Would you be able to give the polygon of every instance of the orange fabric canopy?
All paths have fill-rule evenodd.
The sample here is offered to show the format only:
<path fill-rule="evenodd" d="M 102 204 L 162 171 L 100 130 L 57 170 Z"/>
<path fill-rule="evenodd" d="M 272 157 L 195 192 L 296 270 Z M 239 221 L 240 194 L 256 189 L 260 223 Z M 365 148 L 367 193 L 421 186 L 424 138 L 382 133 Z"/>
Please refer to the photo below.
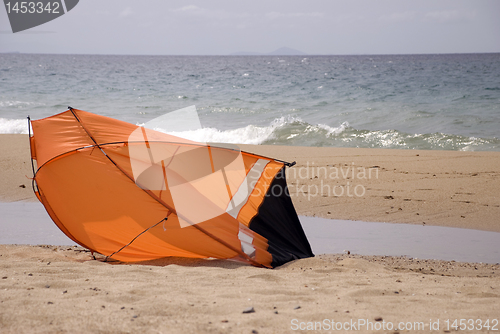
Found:
<path fill-rule="evenodd" d="M 273 222 L 260 223 L 259 213 L 277 175 L 284 174 L 284 163 L 272 159 L 232 149 L 197 143 L 121 121 L 75 109 L 70 109 L 60 114 L 32 122 L 33 134 L 31 141 L 32 156 L 38 167 L 34 179 L 37 187 L 36 194 L 57 226 L 73 241 L 93 251 L 121 261 L 138 261 L 170 256 L 234 259 L 260 266 L 271 267 L 281 264 L 282 252 L 288 260 L 313 255 L 299 222 L 299 240 L 305 238 L 306 250 L 301 254 L 275 246 L 270 247 L 268 232 L 259 233 L 251 226 L 268 228 Z M 289 212 L 295 225 L 296 212 Z M 277 239 L 288 238 L 287 231 Z"/>

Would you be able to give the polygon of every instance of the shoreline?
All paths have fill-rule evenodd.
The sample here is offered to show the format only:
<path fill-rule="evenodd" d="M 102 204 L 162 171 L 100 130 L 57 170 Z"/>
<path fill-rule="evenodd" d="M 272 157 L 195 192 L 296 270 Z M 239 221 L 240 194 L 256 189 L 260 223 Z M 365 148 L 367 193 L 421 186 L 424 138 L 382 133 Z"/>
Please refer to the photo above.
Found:
<path fill-rule="evenodd" d="M 239 145 L 242 150 L 291 162 L 296 161 L 296 166 L 287 169 L 287 182 L 292 200 L 299 215 L 312 216 L 335 219 L 444 226 L 500 232 L 500 152 L 474 152 L 349 148 L 248 145 Z M 32 173 L 27 135 L 1 134 L 0 141 L 0 197 L 1 202 L 23 201 L 37 201 L 30 186 Z"/>

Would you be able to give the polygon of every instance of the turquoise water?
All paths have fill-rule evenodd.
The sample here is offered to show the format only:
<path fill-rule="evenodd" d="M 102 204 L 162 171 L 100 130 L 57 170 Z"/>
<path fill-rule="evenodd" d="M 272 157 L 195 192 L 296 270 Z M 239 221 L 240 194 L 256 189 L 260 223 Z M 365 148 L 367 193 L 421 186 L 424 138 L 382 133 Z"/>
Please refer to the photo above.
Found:
<path fill-rule="evenodd" d="M 488 150 L 500 151 L 500 54 L 339 56 L 130 56 L 2 54 L 0 58 L 0 133 L 27 133 L 26 115 L 36 119 L 64 111 L 68 106 L 141 124 L 170 111 L 196 104 L 203 128 L 193 136 L 197 140 L 211 142 L 321 146 L 396 148 L 407 149 Z"/>

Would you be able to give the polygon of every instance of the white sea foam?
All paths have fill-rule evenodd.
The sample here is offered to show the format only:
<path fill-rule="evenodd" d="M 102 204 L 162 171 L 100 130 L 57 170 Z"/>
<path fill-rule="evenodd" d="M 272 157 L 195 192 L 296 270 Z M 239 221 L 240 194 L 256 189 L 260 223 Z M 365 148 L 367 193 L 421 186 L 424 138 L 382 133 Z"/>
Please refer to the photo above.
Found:
<path fill-rule="evenodd" d="M 28 126 L 27 119 L 10 119 L 0 118 L 0 134 L 28 134 Z"/>
<path fill-rule="evenodd" d="M 192 131 L 174 132 L 167 132 L 172 135 L 183 138 L 199 142 L 212 142 L 238 144 L 252 144 L 256 145 L 261 144 L 267 140 L 271 139 L 276 129 L 283 127 L 288 124 L 295 123 L 303 123 L 300 118 L 291 116 L 287 116 L 274 119 L 269 126 L 262 126 L 250 125 L 240 128 L 225 130 L 221 130 L 214 128 L 204 128 Z M 161 132 L 165 132 L 163 129 L 157 127 L 153 129 Z"/>
<path fill-rule="evenodd" d="M 348 122 L 344 122 L 338 127 L 331 127 L 327 125 L 321 124 L 316 125 L 317 128 L 322 129 L 327 131 L 326 137 L 330 137 L 334 135 L 337 135 L 343 132 L 349 127 L 349 123 Z"/>
<path fill-rule="evenodd" d="M 282 127 L 288 124 L 305 124 L 305 122 L 299 117 L 289 115 L 285 116 L 282 116 L 273 120 L 270 125 L 275 128 Z"/>
<path fill-rule="evenodd" d="M 252 144 L 257 145 L 275 139 L 289 139 L 312 132 L 323 133 L 327 138 L 341 133 L 346 130 L 350 125 L 346 122 L 342 123 L 339 127 L 333 127 L 323 124 L 312 125 L 305 122 L 299 117 L 292 116 L 288 115 L 277 118 L 272 121 L 269 126 L 262 126 L 250 125 L 240 128 L 228 130 L 221 130 L 214 128 L 204 128 L 192 131 L 174 132 L 166 132 L 172 135 L 183 138 L 199 142 L 213 142 L 237 144 Z M 297 126 L 296 133 L 287 132 L 279 134 L 285 138 L 277 138 L 277 131 L 287 129 L 285 128 Z M 156 127 L 155 130 L 165 132 L 160 128 Z"/>
<path fill-rule="evenodd" d="M 331 138 L 342 133 L 343 132 L 349 127 L 349 123 L 347 122 L 343 122 L 340 126 L 336 127 L 332 127 L 328 125 L 324 124 L 318 124 L 314 125 L 305 123 L 306 127 L 303 134 L 316 133 L 324 135 L 327 138 Z"/>
<path fill-rule="evenodd" d="M 284 116 L 280 118 L 276 119 L 268 126 L 259 127 L 261 126 L 250 125 L 240 128 L 225 130 L 221 130 L 214 128 L 204 128 L 196 130 L 179 132 L 166 132 L 169 134 L 179 137 L 199 142 L 212 142 L 238 144 L 251 144 L 258 145 L 271 138 L 275 129 L 283 126 L 289 122 Z M 153 128 L 158 131 L 165 132 L 160 128 Z"/>
<path fill-rule="evenodd" d="M 192 131 L 174 132 L 169 132 L 169 134 L 179 137 L 199 142 L 216 142 L 221 143 L 244 144 L 260 144 L 270 137 L 273 131 L 273 127 L 260 127 L 252 125 L 248 125 L 248 126 L 231 130 L 219 130 L 215 128 L 204 128 Z M 155 130 L 164 132 L 159 128 L 155 128 Z"/>

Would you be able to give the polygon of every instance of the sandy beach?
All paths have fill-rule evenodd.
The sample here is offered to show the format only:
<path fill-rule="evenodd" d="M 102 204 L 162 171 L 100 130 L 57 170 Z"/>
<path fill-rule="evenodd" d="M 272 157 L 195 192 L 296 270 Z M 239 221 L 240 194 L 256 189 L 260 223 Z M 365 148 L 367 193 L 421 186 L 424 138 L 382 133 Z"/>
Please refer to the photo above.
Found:
<path fill-rule="evenodd" d="M 298 214 L 328 218 L 381 222 L 433 225 L 466 228 L 500 232 L 500 156 L 500 152 L 463 152 L 451 151 L 331 148 L 253 145 L 239 145 L 243 150 L 291 162 L 296 161 L 296 165 L 288 170 L 288 182 L 290 193 Z M 0 201 L 36 200 L 31 185 L 32 172 L 29 157 L 28 135 L 4 135 L 0 136 Z"/>
<path fill-rule="evenodd" d="M 93 260 L 88 252 L 80 248 L 45 246 L 17 246 L 1 245 L 0 249 L 2 266 L 0 309 L 0 326 L 2 333 L 226 333 L 277 333 L 308 332 L 293 329 L 307 328 L 309 322 L 322 322 L 322 332 L 330 332 L 324 325 L 332 322 L 366 324 L 355 328 L 360 332 L 403 333 L 430 333 L 430 322 L 439 321 L 439 330 L 431 332 L 441 333 L 454 330 L 445 326 L 447 321 L 452 325 L 454 319 L 469 319 L 493 322 L 499 315 L 500 265 L 473 264 L 388 257 L 364 257 L 352 255 L 320 255 L 314 258 L 295 261 L 273 270 L 262 269 L 222 260 L 201 260 L 167 259 L 138 264 L 114 264 Z M 370 322 L 377 328 L 385 322 L 386 330 L 377 331 L 367 327 Z M 397 330 L 401 323 L 412 330 Z M 253 308 L 254 313 L 242 313 L 248 308 Z"/>
<path fill-rule="evenodd" d="M 455 331 L 454 320 L 460 330 L 460 319 L 465 319 L 465 332 L 495 332 L 499 330 L 500 265 L 350 254 L 319 254 L 314 258 L 295 261 L 273 270 L 262 269 L 222 260 L 192 260 L 172 258 L 133 264 L 104 262 L 80 247 L 0 245 L 0 333 L 137 333 L 281 333 L 304 332 L 326 332 L 348 330 L 372 333 L 439 333 Z M 291 198 L 299 214 L 327 218 L 454 227 L 500 232 L 500 152 L 469 152 L 264 146 L 240 145 L 243 150 L 298 163 L 287 172 Z M 27 135 L 0 135 L 0 201 L 36 201 L 31 188 L 31 168 Z"/>

